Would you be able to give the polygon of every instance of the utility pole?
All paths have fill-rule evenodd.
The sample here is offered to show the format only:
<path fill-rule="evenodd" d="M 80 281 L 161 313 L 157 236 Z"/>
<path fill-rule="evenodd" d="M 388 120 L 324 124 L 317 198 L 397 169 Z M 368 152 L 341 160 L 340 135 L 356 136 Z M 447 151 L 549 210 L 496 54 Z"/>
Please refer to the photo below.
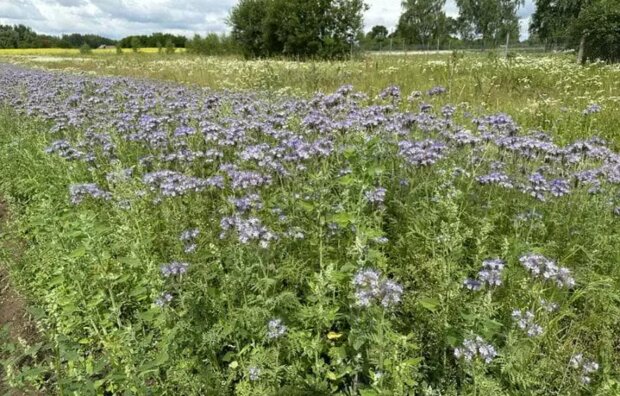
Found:
<path fill-rule="evenodd" d="M 505 49 L 505 57 L 507 60 L 508 56 L 509 42 L 510 36 L 510 32 L 508 31 L 507 33 Z"/>

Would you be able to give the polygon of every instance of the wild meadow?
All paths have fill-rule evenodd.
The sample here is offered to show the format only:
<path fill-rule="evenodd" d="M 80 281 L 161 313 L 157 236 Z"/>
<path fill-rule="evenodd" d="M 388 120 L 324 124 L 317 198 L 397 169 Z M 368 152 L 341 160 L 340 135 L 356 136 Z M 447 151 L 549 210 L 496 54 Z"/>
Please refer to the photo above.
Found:
<path fill-rule="evenodd" d="M 0 66 L 0 195 L 12 214 L 0 240 L 0 261 L 9 271 L 15 288 L 27 299 L 38 336 L 4 341 L 0 354 L 5 381 L 13 388 L 43 394 L 104 395 L 620 395 L 620 67 L 596 63 L 579 67 L 569 55 L 500 56 L 484 54 L 373 56 L 346 62 L 251 61 L 185 55 L 131 54 L 124 56 L 51 57 L 8 56 Z"/>

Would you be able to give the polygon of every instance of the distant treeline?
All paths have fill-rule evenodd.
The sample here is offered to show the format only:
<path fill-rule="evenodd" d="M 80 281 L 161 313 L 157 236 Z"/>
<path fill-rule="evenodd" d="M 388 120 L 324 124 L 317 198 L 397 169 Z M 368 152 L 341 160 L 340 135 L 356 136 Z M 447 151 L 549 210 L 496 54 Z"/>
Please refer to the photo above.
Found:
<path fill-rule="evenodd" d="M 115 40 L 96 35 L 75 33 L 58 36 L 52 36 L 37 33 L 29 27 L 22 25 L 0 25 L 0 49 L 35 48 L 80 48 L 86 45 L 91 48 L 97 48 L 103 45 L 108 46 L 119 46 L 123 48 L 162 48 L 166 47 L 185 48 L 192 53 L 211 55 L 237 54 L 241 50 L 231 36 L 212 33 L 205 36 L 196 35 L 191 39 L 181 35 L 175 35 L 167 33 L 155 33 L 148 35 L 132 35 L 119 40 Z"/>
<path fill-rule="evenodd" d="M 169 34 L 167 33 L 154 33 L 150 35 L 136 35 L 128 36 L 118 41 L 121 47 L 126 48 L 131 48 L 136 46 L 153 48 L 158 47 L 168 46 L 172 45 L 177 48 L 181 48 L 185 47 L 188 40 L 185 36 Z"/>
<path fill-rule="evenodd" d="M 22 25 L 17 25 L 13 26 L 7 25 L 0 25 L 0 48 L 6 49 L 7 48 L 79 48 L 85 44 L 93 48 L 103 45 L 114 45 L 117 41 L 96 35 L 88 34 L 72 34 L 59 36 L 52 36 L 35 33 L 30 27 Z"/>
<path fill-rule="evenodd" d="M 237 42 L 229 35 L 220 35 L 213 33 L 211 33 L 203 37 L 197 34 L 190 40 L 187 41 L 186 46 L 188 52 L 197 54 L 208 55 L 226 55 L 239 54 L 241 51 Z"/>

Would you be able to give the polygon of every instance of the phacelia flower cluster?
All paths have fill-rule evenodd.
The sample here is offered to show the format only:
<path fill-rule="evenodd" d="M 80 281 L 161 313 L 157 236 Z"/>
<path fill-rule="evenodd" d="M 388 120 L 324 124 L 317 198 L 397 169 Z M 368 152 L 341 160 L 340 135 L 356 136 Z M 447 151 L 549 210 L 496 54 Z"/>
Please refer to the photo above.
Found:
<path fill-rule="evenodd" d="M 281 337 L 286 334 L 287 328 L 283 323 L 281 319 L 273 319 L 268 322 L 267 330 L 267 339 L 276 339 Z"/>
<path fill-rule="evenodd" d="M 474 337 L 476 338 L 466 339 L 461 346 L 454 349 L 454 356 L 458 359 L 463 358 L 465 361 L 470 362 L 477 358 L 479 358 L 486 363 L 490 363 L 498 355 L 494 347 L 479 336 Z"/>
<path fill-rule="evenodd" d="M 592 374 L 599 370 L 599 364 L 592 360 L 585 359 L 581 353 L 572 356 L 569 363 L 572 368 L 579 371 L 580 379 L 581 382 L 586 385 L 590 383 Z"/>
<path fill-rule="evenodd" d="M 535 323 L 535 316 L 533 312 L 529 311 L 522 312 L 521 310 L 515 309 L 512 313 L 512 317 L 516 322 L 518 328 L 526 332 L 529 337 L 535 337 L 541 335 L 543 332 L 543 328 L 539 325 Z"/>
<path fill-rule="evenodd" d="M 469 278 L 464 281 L 463 286 L 468 289 L 474 291 L 482 290 L 482 287 L 486 285 L 490 287 L 500 286 L 502 283 L 501 275 L 506 265 L 505 261 L 498 258 L 493 259 L 488 259 L 483 261 L 482 268 L 478 273 L 478 277 L 475 279 Z"/>
<path fill-rule="evenodd" d="M 198 237 L 200 233 L 200 229 L 194 228 L 193 229 L 189 229 L 182 232 L 179 238 L 184 244 L 184 249 L 185 253 L 192 253 L 196 250 L 197 246 L 195 242 Z"/>
<path fill-rule="evenodd" d="M 169 293 L 165 292 L 167 293 L 164 293 L 155 300 L 154 304 L 159 307 L 161 308 L 165 306 L 170 303 L 173 299 L 173 296 Z"/>
<path fill-rule="evenodd" d="M 366 191 L 365 193 L 365 197 L 368 202 L 372 204 L 381 204 L 384 202 L 387 190 L 384 188 L 380 187 L 370 191 Z"/>
<path fill-rule="evenodd" d="M 97 184 L 91 183 L 84 184 L 77 184 L 71 185 L 69 189 L 70 195 L 70 200 L 72 204 L 77 205 L 83 202 L 83 200 L 89 197 L 95 199 L 108 200 L 112 200 L 112 194 L 100 188 Z"/>
<path fill-rule="evenodd" d="M 529 253 L 520 257 L 519 261 L 530 273 L 533 277 L 555 282 L 558 287 L 573 288 L 576 283 L 568 268 L 560 267 L 556 265 L 555 261 L 549 259 L 542 255 L 533 253 Z"/>
<path fill-rule="evenodd" d="M 170 263 L 162 265 L 159 269 L 164 277 L 171 277 L 185 274 L 189 267 L 189 263 L 175 261 Z"/>
<path fill-rule="evenodd" d="M 384 279 L 379 271 L 372 269 L 362 269 L 353 277 L 353 284 L 355 288 L 355 293 L 357 304 L 362 307 L 369 307 L 375 303 L 379 304 L 385 308 L 390 308 L 400 303 L 403 292 L 402 286 L 395 282 L 389 279 Z"/>

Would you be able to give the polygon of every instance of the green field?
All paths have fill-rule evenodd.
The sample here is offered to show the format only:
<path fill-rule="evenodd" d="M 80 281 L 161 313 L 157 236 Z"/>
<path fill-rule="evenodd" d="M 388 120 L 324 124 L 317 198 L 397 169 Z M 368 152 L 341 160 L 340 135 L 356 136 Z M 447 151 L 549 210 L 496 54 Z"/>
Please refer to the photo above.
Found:
<path fill-rule="evenodd" d="M 498 53 L 371 55 L 343 62 L 299 62 L 142 53 L 81 55 L 52 53 L 0 54 L 0 218 L 0 262 L 29 317 L 27 333 L 8 325 L 2 333 L 0 390 L 69 395 L 542 395 L 619 395 L 620 389 L 620 66 L 600 63 L 578 66 L 570 54 L 511 54 L 506 60 Z"/>

